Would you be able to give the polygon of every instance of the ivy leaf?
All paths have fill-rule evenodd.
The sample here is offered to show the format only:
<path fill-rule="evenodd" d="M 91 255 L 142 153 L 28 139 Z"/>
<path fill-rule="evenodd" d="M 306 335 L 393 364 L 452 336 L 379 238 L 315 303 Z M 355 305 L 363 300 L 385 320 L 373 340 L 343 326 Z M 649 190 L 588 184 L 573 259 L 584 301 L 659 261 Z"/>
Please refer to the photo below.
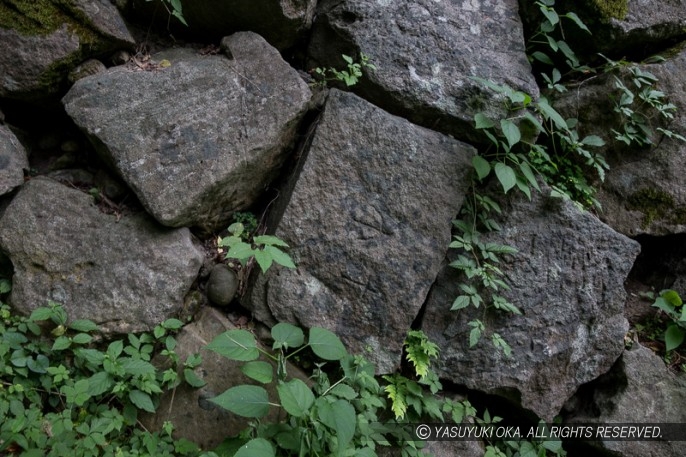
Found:
<path fill-rule="evenodd" d="M 498 179 L 502 186 L 505 193 L 506 193 L 516 185 L 516 175 L 513 169 L 509 166 L 501 162 L 497 162 L 495 166 L 495 173 Z"/>

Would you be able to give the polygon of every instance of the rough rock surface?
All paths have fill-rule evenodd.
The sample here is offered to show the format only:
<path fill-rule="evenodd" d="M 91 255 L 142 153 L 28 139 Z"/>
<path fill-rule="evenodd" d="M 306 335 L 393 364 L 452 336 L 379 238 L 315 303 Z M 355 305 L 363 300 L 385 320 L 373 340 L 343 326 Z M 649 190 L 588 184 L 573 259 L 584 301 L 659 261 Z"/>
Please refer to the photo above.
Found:
<path fill-rule="evenodd" d="M 354 89 L 365 98 L 388 111 L 405 117 L 413 122 L 457 137 L 470 139 L 474 136 L 473 117 L 477 112 L 489 112 L 494 119 L 504 116 L 504 101 L 472 77 L 480 77 L 524 91 L 537 97 L 538 89 L 526 56 L 521 22 L 519 18 L 517 0 L 455 0 L 451 1 L 419 0 L 375 1 L 357 0 L 325 0 L 319 3 L 309 54 L 315 66 L 346 68 L 340 54 L 356 55 L 360 52 L 367 54 L 377 65 L 377 70 L 365 70 L 366 76 Z"/>
<path fill-rule="evenodd" d="M 559 12 L 575 10 L 588 26 L 593 34 L 580 34 L 580 46 L 588 46 L 592 43 L 592 51 L 619 57 L 629 54 L 646 56 L 685 36 L 686 18 L 686 1 L 682 0 L 583 0 L 565 0 L 556 6 Z M 600 9 L 594 5 L 601 5 Z"/>
<path fill-rule="evenodd" d="M 449 310 L 453 301 L 460 293 L 457 285 L 464 280 L 453 267 L 445 267 L 433 288 L 427 303 L 422 329 L 441 349 L 438 370 L 440 376 L 471 388 L 508 397 L 545 419 L 551 420 L 579 386 L 606 372 L 621 354 L 628 325 L 623 315 L 625 295 L 623 284 L 639 251 L 639 244 L 617 233 L 588 213 L 580 212 L 572 203 L 536 194 L 532 202 L 517 197 L 503 205 L 502 231 L 492 235 L 486 240 L 515 247 L 519 252 L 506 259 L 501 265 L 511 290 L 501 293 L 520 309 L 524 315 L 486 316 L 487 332 L 475 347 L 469 348 L 469 320 L 484 319 L 482 309 L 466 308 L 458 312 Z M 498 332 L 512 347 L 512 356 L 508 359 L 490 343 L 490 332 Z"/>
<path fill-rule="evenodd" d="M 258 279 L 249 304 L 257 319 L 264 322 L 287 321 L 308 327 L 321 326 L 337 332 L 352 351 L 360 353 L 371 346 L 371 357 L 381 372 L 393 372 L 400 360 L 402 343 L 434 280 L 450 240 L 450 222 L 458 211 L 469 183 L 467 178 L 473 148 L 441 134 L 410 124 L 377 108 L 353 94 L 331 90 L 302 170 L 289 199 L 280 200 L 285 209 L 276 234 L 290 244 L 297 270 L 274 268 Z"/>
<path fill-rule="evenodd" d="M 254 33 L 245 32 L 233 35 L 222 42 L 233 58 L 221 56 L 205 56 L 183 49 L 157 56 L 158 61 L 168 59 L 170 67 L 151 72 L 119 67 L 77 82 L 63 100 L 68 113 L 89 136 L 101 155 L 116 168 L 150 213 L 165 226 L 199 226 L 208 230 L 221 229 L 234 211 L 244 209 L 253 203 L 276 174 L 284 161 L 299 121 L 306 109 L 311 93 L 306 84 L 266 41 Z"/>
<path fill-rule="evenodd" d="M 210 399 L 239 384 L 256 384 L 240 371 L 242 363 L 232 361 L 204 348 L 220 333 L 236 328 L 224 315 L 214 308 L 204 307 L 198 315 L 195 322 L 184 327 L 177 337 L 177 353 L 183 362 L 192 354 L 199 353 L 202 358 L 202 364 L 194 371 L 207 384 L 197 390 L 184 383 L 173 392 L 169 391 L 162 395 L 156 415 L 146 415 L 141 419 L 146 428 L 160 431 L 165 420 L 174 423 L 174 437 L 190 439 L 204 449 L 213 449 L 226 438 L 237 434 L 248 426 L 249 419 L 238 416 L 210 402 Z M 306 380 L 307 376 L 298 369 L 289 363 L 287 367 L 289 376 Z M 265 420 L 275 422 L 280 409 L 272 408 Z M 273 402 L 278 400 L 274 388 L 275 384 L 266 387 Z"/>
<path fill-rule="evenodd" d="M 10 298 L 13 306 L 21 312 L 26 313 L 53 300 L 64 305 L 71 319 L 87 318 L 101 324 L 105 330 L 126 332 L 147 330 L 182 309 L 184 297 L 194 280 L 203 260 L 203 253 L 194 246 L 188 229 L 170 229 L 161 227 L 146 214 L 124 215 L 118 222 L 116 216 L 104 214 L 95 207 L 91 196 L 48 179 L 39 177 L 27 182 L 7 208 L 0 221 L 0 245 L 14 265 L 13 287 Z"/>
<path fill-rule="evenodd" d="M 293 46 L 311 26 L 316 0 L 259 0 L 247 2 L 243 0 L 182 0 L 183 15 L 189 27 L 180 26 L 175 29 L 179 34 L 195 36 L 205 41 L 217 41 L 223 37 L 238 31 L 252 31 L 262 36 L 273 46 L 280 50 L 284 50 Z M 167 18 L 160 5 L 144 0 L 134 0 L 134 8 L 143 16 L 161 18 L 166 26 Z M 172 26 L 177 22 L 172 18 Z"/>
<path fill-rule="evenodd" d="M 677 107 L 674 120 L 662 120 L 654 110 L 645 111 L 646 115 L 653 117 L 651 123 L 655 133 L 652 137 L 653 147 L 629 150 L 611 137 L 610 128 L 618 129 L 622 120 L 613 111 L 613 106 L 608 94 L 619 95 L 613 90 L 614 78 L 608 75 L 600 77 L 571 90 L 560 101 L 560 111 L 571 117 L 578 117 L 583 130 L 582 135 L 595 134 L 605 138 L 607 145 L 605 149 L 611 168 L 597 198 L 602 206 L 601 218 L 614 229 L 629 236 L 644 234 L 659 235 L 683 232 L 686 228 L 686 191 L 683 187 L 682 170 L 686 168 L 686 142 L 665 137 L 655 129 L 662 127 L 686 137 L 686 82 L 682 76 L 686 70 L 686 50 L 682 50 L 673 57 L 660 64 L 642 65 L 641 70 L 652 72 L 658 79 L 657 89 L 669 95 L 669 101 Z"/>
<path fill-rule="evenodd" d="M 6 194 L 24 182 L 24 175 L 23 170 L 29 167 L 26 151 L 12 131 L 5 125 L 0 124 L 0 195 Z"/>
<path fill-rule="evenodd" d="M 0 40 L 3 44 L 0 54 L 0 97 L 25 98 L 34 98 L 58 92 L 69 71 L 85 59 L 121 48 L 133 48 L 134 41 L 115 6 L 107 0 L 76 0 L 67 4 L 54 0 L 35 0 L 29 8 L 21 6 L 22 2 L 17 2 L 19 7 L 0 4 Z"/>
<path fill-rule="evenodd" d="M 571 421 L 588 423 L 597 422 L 602 424 L 623 423 L 662 424 L 674 423 L 682 425 L 686 422 L 686 413 L 683 407 L 686 402 L 686 376 L 682 373 L 675 375 L 664 364 L 660 357 L 647 348 L 637 344 L 632 349 L 625 352 L 612 371 L 597 381 L 599 386 L 593 394 L 591 403 L 595 409 L 590 416 L 579 415 Z M 683 455 L 683 442 L 671 441 L 604 441 L 603 446 L 607 449 L 617 452 L 624 457 L 678 457 Z M 588 402 L 583 403 L 588 406 Z"/>

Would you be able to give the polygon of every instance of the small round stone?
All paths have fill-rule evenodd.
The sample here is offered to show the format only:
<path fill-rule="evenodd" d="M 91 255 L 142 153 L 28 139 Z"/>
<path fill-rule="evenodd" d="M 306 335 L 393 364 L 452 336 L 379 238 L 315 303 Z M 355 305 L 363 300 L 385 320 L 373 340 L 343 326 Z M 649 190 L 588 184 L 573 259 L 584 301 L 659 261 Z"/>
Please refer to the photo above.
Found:
<path fill-rule="evenodd" d="M 238 279 L 234 271 L 230 269 L 224 264 L 216 264 L 212 270 L 207 283 L 206 292 L 209 300 L 216 305 L 221 306 L 226 306 L 231 302 L 235 295 L 238 288 Z"/>

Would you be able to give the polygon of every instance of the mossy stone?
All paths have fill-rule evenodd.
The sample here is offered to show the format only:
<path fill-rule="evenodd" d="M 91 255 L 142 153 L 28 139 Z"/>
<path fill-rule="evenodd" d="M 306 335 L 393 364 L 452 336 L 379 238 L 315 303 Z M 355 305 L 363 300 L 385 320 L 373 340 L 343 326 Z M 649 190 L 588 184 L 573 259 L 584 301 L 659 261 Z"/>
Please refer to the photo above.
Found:
<path fill-rule="evenodd" d="M 218 264 L 213 267 L 208 280 L 206 290 L 207 296 L 210 301 L 216 305 L 221 306 L 226 306 L 232 301 L 238 288 L 239 282 L 237 276 L 234 271 L 230 269 L 224 264 Z"/>
<path fill-rule="evenodd" d="M 652 188 L 644 188 L 630 195 L 627 200 L 627 209 L 632 210 L 641 211 L 644 215 L 642 228 L 646 228 L 656 221 L 666 221 L 667 223 L 680 225 L 686 223 L 686 208 L 675 203 L 673 196 L 663 190 Z"/>
<path fill-rule="evenodd" d="M 589 0 L 589 2 L 597 12 L 601 15 L 603 22 L 607 22 L 612 18 L 620 20 L 624 20 L 628 12 L 628 0 Z"/>

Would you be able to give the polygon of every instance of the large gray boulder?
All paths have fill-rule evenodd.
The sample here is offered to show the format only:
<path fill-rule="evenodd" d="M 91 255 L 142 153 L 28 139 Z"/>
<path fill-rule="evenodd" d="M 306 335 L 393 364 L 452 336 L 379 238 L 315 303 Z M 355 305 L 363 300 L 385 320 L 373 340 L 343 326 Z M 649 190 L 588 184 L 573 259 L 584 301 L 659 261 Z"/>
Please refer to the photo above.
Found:
<path fill-rule="evenodd" d="M 165 59 L 172 65 L 156 71 L 138 71 L 134 68 L 118 67 L 77 82 L 63 100 L 67 112 L 89 137 L 99 152 L 118 172 L 137 195 L 148 211 L 161 223 L 168 226 L 198 226 L 210 231 L 223 228 L 233 212 L 250 206 L 277 174 L 289 151 L 299 122 L 307 107 L 311 94 L 306 84 L 266 41 L 254 33 L 245 32 L 233 35 L 222 42 L 230 56 L 203 56 L 185 48 L 155 56 L 158 61 Z"/>
<path fill-rule="evenodd" d="M 475 150 L 467 145 L 389 114 L 350 93 L 332 90 L 316 129 L 301 172 L 290 194 L 279 201 L 283 212 L 276 234 L 290 244 L 292 256 L 298 266 L 297 270 L 274 269 L 259 277 L 247 303 L 257 319 L 270 324 L 280 321 L 294 322 L 307 327 L 322 326 L 337 332 L 352 352 L 363 353 L 367 348 L 381 373 L 395 371 L 400 361 L 403 341 L 426 297 L 450 241 L 450 223 L 459 209 L 469 183 L 470 159 Z"/>
<path fill-rule="evenodd" d="M 495 119 L 507 116 L 503 99 L 472 78 L 477 77 L 508 85 L 537 97 L 538 89 L 525 53 L 525 47 L 517 0 L 455 0 L 449 1 L 421 0 L 371 1 L 361 0 L 324 0 L 319 3 L 309 53 L 312 66 L 346 68 L 340 54 L 355 56 L 360 52 L 368 54 L 377 68 L 369 72 L 353 90 L 389 112 L 403 116 L 417 124 L 450 134 L 460 139 L 478 139 L 473 128 L 473 116 L 479 112 L 485 112 Z"/>
<path fill-rule="evenodd" d="M 622 423 L 657 424 L 675 424 L 683 430 L 686 417 L 684 406 L 686 402 L 686 376 L 682 373 L 676 375 L 667 368 L 661 358 L 646 347 L 637 344 L 630 350 L 626 351 L 610 372 L 597 381 L 597 387 L 590 397 L 582 402 L 586 407 L 586 411 L 574 417 L 572 422 L 608 424 Z M 598 445 L 625 457 L 679 457 L 684 455 L 683 436 L 677 441 L 604 441 Z"/>
<path fill-rule="evenodd" d="M 456 269 L 446 266 L 433 287 L 426 306 L 422 329 L 440 347 L 441 353 L 437 369 L 441 377 L 470 388 L 505 396 L 550 422 L 555 417 L 566 400 L 583 384 L 606 372 L 621 354 L 628 325 L 623 313 L 626 293 L 623 284 L 639 251 L 638 243 L 617 233 L 588 213 L 579 211 L 571 202 L 536 194 L 531 202 L 518 196 L 503 203 L 502 231 L 489 235 L 486 240 L 515 247 L 519 252 L 504 259 L 500 266 L 511 289 L 500 293 L 522 311 L 523 315 L 498 315 L 471 307 L 450 312 L 451 304 L 461 292 L 457 285 L 465 280 Z M 469 348 L 469 321 L 481 318 L 488 330 L 476 346 Z M 511 358 L 507 358 L 490 343 L 491 332 L 499 333 L 512 347 Z"/>
<path fill-rule="evenodd" d="M 640 70 L 650 72 L 658 78 L 656 89 L 662 91 L 676 107 L 674 119 L 663 119 L 656 111 L 649 108 L 642 108 L 643 114 L 651 118 L 650 123 L 653 130 L 652 146 L 643 148 L 633 146 L 629 148 L 614 139 L 610 129 L 621 130 L 621 124 L 626 121 L 613 111 L 611 96 L 618 100 L 620 95 L 614 87 L 615 82 L 614 75 L 602 75 L 571 89 L 564 97 L 560 97 L 557 103 L 561 112 L 570 117 L 577 117 L 582 135 L 595 134 L 605 138 L 607 145 L 604 149 L 610 165 L 610 169 L 597 197 L 603 207 L 599 217 L 616 230 L 629 236 L 645 234 L 658 235 L 683 232 L 686 228 L 686 190 L 683 185 L 682 172 L 686 167 L 686 142 L 667 137 L 658 131 L 659 126 L 686 137 L 686 86 L 681 76 L 686 70 L 686 51 L 677 51 L 666 62 L 640 66 Z M 628 71 L 619 74 L 628 87 L 634 87 Z"/>
<path fill-rule="evenodd" d="M 170 229 L 162 227 L 144 213 L 124 215 L 117 221 L 117 216 L 101 213 L 89 195 L 40 176 L 27 182 L 8 206 L 0 220 L 0 248 L 7 253 L 14 267 L 13 286 L 10 298 L 12 306 L 21 313 L 27 314 L 51 300 L 62 303 L 71 319 L 90 319 L 101 325 L 105 331 L 127 332 L 151 330 L 155 325 L 181 310 L 185 296 L 196 277 L 203 259 L 203 253 L 194 245 L 189 229 Z"/>
<path fill-rule="evenodd" d="M 0 51 L 0 97 L 23 98 L 35 98 L 58 93 L 70 70 L 89 57 L 98 56 L 122 48 L 133 48 L 135 42 L 116 8 L 109 0 L 76 0 L 69 2 L 54 0 L 38 0 L 31 2 L 0 2 L 0 40 L 3 44 Z"/>
<path fill-rule="evenodd" d="M 280 50 L 285 50 L 292 47 L 302 38 L 310 28 L 314 14 L 316 0 L 258 0 L 247 2 L 243 0 L 181 0 L 183 16 L 189 27 L 182 26 L 173 18 L 170 23 L 168 15 L 160 3 L 143 0 L 133 0 L 134 12 L 148 21 L 155 19 L 161 24 L 173 26 L 174 34 L 197 37 L 205 41 L 214 41 L 238 31 L 252 31 L 262 36 L 273 46 Z"/>
<path fill-rule="evenodd" d="M 29 165 L 26 151 L 12 131 L 6 125 L 0 124 L 0 195 L 6 194 L 24 182 L 24 169 L 28 169 Z"/>

